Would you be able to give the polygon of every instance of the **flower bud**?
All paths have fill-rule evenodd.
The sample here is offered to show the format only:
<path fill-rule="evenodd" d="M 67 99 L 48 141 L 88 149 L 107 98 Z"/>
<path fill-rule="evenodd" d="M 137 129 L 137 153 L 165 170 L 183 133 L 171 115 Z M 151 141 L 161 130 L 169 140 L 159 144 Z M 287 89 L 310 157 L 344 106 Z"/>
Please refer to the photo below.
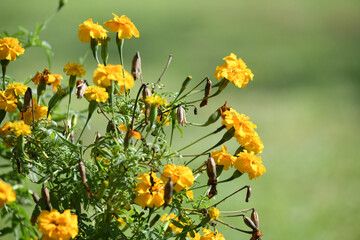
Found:
<path fill-rule="evenodd" d="M 211 153 L 206 163 L 206 171 L 209 179 L 208 181 L 208 185 L 211 185 L 215 183 L 216 181 L 217 176 L 216 173 L 216 164 L 214 160 L 211 156 Z"/>
<path fill-rule="evenodd" d="M 139 51 L 137 51 L 133 58 L 132 63 L 132 67 L 131 72 L 134 78 L 134 80 L 141 79 L 142 74 L 141 63 L 141 59 Z"/>
<path fill-rule="evenodd" d="M 72 75 L 70 75 L 69 80 L 69 94 L 72 94 L 73 88 L 75 87 L 76 81 L 76 76 Z"/>
<path fill-rule="evenodd" d="M 26 112 L 28 109 L 32 108 L 33 104 L 32 89 L 29 87 L 28 87 L 25 93 L 24 99 L 24 103 L 22 108 L 22 112 Z"/>
<path fill-rule="evenodd" d="M 206 106 L 208 103 L 208 99 L 210 95 L 212 86 L 212 84 L 211 79 L 210 81 L 207 77 L 207 82 L 205 87 L 205 91 L 204 98 L 200 104 L 200 107 Z"/>
<path fill-rule="evenodd" d="M 173 194 L 173 182 L 170 176 L 169 179 L 165 186 L 164 195 L 165 205 L 164 203 L 164 208 L 171 203 Z"/>
<path fill-rule="evenodd" d="M 184 124 L 187 124 L 186 118 L 185 111 L 182 106 L 181 104 L 180 104 L 177 110 L 177 120 L 179 125 L 184 126 L 186 125 Z"/>
<path fill-rule="evenodd" d="M 108 60 L 109 55 L 108 50 L 108 41 L 110 41 L 110 37 L 105 37 L 107 38 L 101 39 L 101 57 L 104 63 L 105 66 Z"/>
<path fill-rule="evenodd" d="M 33 191 L 32 196 L 32 197 L 34 201 L 36 204 L 40 201 L 40 197 L 35 193 Z"/>
<path fill-rule="evenodd" d="M 48 189 L 46 188 L 44 183 L 43 183 L 41 191 L 42 198 L 46 206 L 46 208 L 49 212 L 51 210 L 50 199 L 50 195 Z"/>
<path fill-rule="evenodd" d="M 184 91 L 189 83 L 192 79 L 192 76 L 188 76 L 184 81 L 181 88 L 179 92 L 179 95 Z"/>
<path fill-rule="evenodd" d="M 249 218 L 245 216 L 243 216 L 243 219 L 244 223 L 254 231 L 257 231 L 258 230 L 256 226 L 253 221 Z"/>
<path fill-rule="evenodd" d="M 249 202 L 251 196 L 252 190 L 250 186 L 247 186 L 247 192 L 245 201 L 248 202 Z"/>
<path fill-rule="evenodd" d="M 251 220 L 253 221 L 257 228 L 259 228 L 259 218 L 258 214 L 254 209 L 251 214 Z"/>

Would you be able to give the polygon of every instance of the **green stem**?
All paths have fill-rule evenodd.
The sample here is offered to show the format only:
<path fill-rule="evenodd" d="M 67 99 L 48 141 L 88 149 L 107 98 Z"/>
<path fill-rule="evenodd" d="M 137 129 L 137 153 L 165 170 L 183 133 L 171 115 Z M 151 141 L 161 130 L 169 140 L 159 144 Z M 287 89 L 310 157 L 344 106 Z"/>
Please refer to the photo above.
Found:
<path fill-rule="evenodd" d="M 2 74 L 3 82 L 2 86 L 4 91 L 6 87 L 5 75 L 6 77 L 6 69 L 8 65 L 10 62 L 10 60 L 3 59 L 5 60 L 1 60 L 2 70 L 2 72 L 3 76 Z"/>
<path fill-rule="evenodd" d="M 125 73 L 123 59 L 123 51 L 124 39 L 119 39 L 118 36 L 118 32 L 116 35 L 116 41 L 118 48 L 119 55 L 120 59 L 120 63 L 122 66 L 123 77 L 125 78 Z"/>

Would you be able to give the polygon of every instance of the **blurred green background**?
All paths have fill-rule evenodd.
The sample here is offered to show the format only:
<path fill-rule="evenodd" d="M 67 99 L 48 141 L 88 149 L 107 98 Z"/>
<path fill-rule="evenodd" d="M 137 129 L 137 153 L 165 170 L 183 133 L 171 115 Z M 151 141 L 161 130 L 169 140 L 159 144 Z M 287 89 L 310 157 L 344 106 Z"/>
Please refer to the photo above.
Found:
<path fill-rule="evenodd" d="M 40 37 L 50 43 L 54 52 L 52 73 L 60 73 L 67 62 L 77 61 L 90 47 L 77 39 L 78 25 L 89 18 L 101 24 L 112 18 L 112 13 L 129 16 L 140 31 L 140 38 L 125 41 L 124 51 L 127 67 L 136 50 L 141 52 L 144 81 L 149 82 L 156 81 L 165 66 L 169 53 L 174 55 L 173 61 L 163 80 L 167 91 L 177 91 L 186 75 L 192 75 L 195 83 L 207 76 L 215 82 L 213 75 L 216 67 L 224 62 L 222 58 L 233 52 L 243 59 L 255 75 L 254 80 L 245 89 L 239 89 L 231 85 L 196 116 L 189 116 L 190 121 L 201 122 L 228 99 L 228 105 L 249 116 L 258 127 L 258 132 L 266 146 L 261 156 L 268 172 L 257 180 L 248 181 L 246 175 L 231 184 L 219 186 L 219 196 L 224 196 L 247 184 L 251 184 L 254 193 L 249 204 L 244 202 L 244 195 L 238 194 L 219 206 L 220 210 L 237 210 L 255 206 L 260 216 L 261 230 L 266 240 L 339 239 L 360 239 L 358 224 L 360 217 L 359 129 L 360 25 L 360 2 L 356 0 L 316 0 L 291 1 L 281 0 L 264 1 L 236 0 L 212 1 L 206 0 L 184 1 L 155 0 L 119 1 L 69 0 L 67 5 L 61 10 Z M 19 24 L 31 29 L 51 15 L 58 6 L 58 0 L 1 0 L 0 27 L 12 34 Z M 19 60 L 9 65 L 8 75 L 23 80 L 48 66 L 42 49 L 29 49 Z M 175 146 L 181 147 L 216 128 L 219 124 L 204 130 L 187 127 L 183 139 L 179 135 Z M 230 229 L 219 227 L 219 231 L 228 239 L 249 239 L 250 237 Z M 86 77 L 92 84 L 92 74 L 96 66 L 90 55 L 85 62 Z M 216 142 L 219 135 L 188 150 L 192 153 Z M 239 227 L 243 226 L 242 219 L 223 219 L 225 222 Z M 118 54 L 113 46 L 109 63 L 118 64 Z M 235 151 L 237 145 L 234 140 L 227 144 L 229 151 Z"/>

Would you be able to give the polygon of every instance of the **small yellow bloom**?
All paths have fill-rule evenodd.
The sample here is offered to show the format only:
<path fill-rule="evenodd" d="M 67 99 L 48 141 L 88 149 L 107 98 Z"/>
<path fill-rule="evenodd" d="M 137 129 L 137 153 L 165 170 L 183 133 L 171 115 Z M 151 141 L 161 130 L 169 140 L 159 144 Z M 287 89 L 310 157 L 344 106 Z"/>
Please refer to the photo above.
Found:
<path fill-rule="evenodd" d="M 33 105 L 35 121 L 37 121 L 40 119 L 45 118 L 47 117 L 48 107 L 43 105 L 38 105 L 36 99 L 37 98 L 33 98 Z M 18 119 L 23 120 L 26 124 L 31 125 L 31 124 L 33 121 L 33 112 L 32 108 L 30 108 L 25 112 L 20 112 L 18 116 Z M 51 117 L 49 114 L 49 119 L 51 119 Z"/>
<path fill-rule="evenodd" d="M 12 113 L 16 110 L 18 101 L 15 95 L 13 90 L 7 89 L 4 91 L 0 91 L 0 109 L 2 109 L 10 113 Z"/>
<path fill-rule="evenodd" d="M 174 220 L 178 222 L 179 220 L 174 213 L 171 213 L 169 216 L 166 212 L 161 218 L 161 220 L 162 222 L 167 221 Z M 177 227 L 173 224 L 170 221 L 169 226 L 173 232 L 180 233 L 182 230 L 182 228 Z"/>
<path fill-rule="evenodd" d="M 191 169 L 190 168 L 183 165 L 181 166 L 177 166 L 173 164 L 169 165 L 165 165 L 163 173 L 161 177 L 165 183 L 168 179 L 170 176 L 174 184 L 174 189 L 176 192 L 180 192 L 184 188 L 188 189 L 194 182 L 194 177 Z"/>
<path fill-rule="evenodd" d="M 191 240 L 200 240 L 201 236 L 200 233 L 196 232 L 194 237 L 191 237 L 190 233 L 187 234 L 187 237 Z"/>
<path fill-rule="evenodd" d="M 0 128 L 0 131 L 1 135 L 5 136 L 7 135 L 11 135 L 11 130 L 13 126 L 13 122 L 9 122 L 5 123 L 3 127 Z"/>
<path fill-rule="evenodd" d="M 193 193 L 193 191 L 191 190 L 186 190 L 185 194 L 188 196 L 186 197 L 190 197 L 188 198 L 193 199 L 194 198 Z"/>
<path fill-rule="evenodd" d="M 249 80 L 253 80 L 254 75 L 251 70 L 247 68 L 247 66 L 240 57 L 238 60 L 235 54 L 231 53 L 230 55 L 224 58 L 223 58 L 226 62 L 221 66 L 216 67 L 216 71 L 214 75 L 217 80 L 221 80 L 221 78 L 224 78 L 228 80 L 238 87 L 241 88 L 245 87 L 248 84 Z"/>
<path fill-rule="evenodd" d="M 216 231 L 215 233 L 208 229 L 203 229 L 204 234 L 205 235 L 201 236 L 200 240 L 225 240 L 224 236 L 221 234 L 217 232 L 219 231 L 215 230 Z"/>
<path fill-rule="evenodd" d="M 55 209 L 50 210 L 52 211 L 43 210 L 39 215 L 37 219 L 39 223 L 38 230 L 43 233 L 42 239 L 47 240 L 66 240 L 77 237 L 78 232 L 78 219 L 77 215 L 72 215 L 69 209 L 65 210 L 62 214 Z"/>
<path fill-rule="evenodd" d="M 121 39 L 129 39 L 133 36 L 137 38 L 139 37 L 139 31 L 127 16 L 123 15 L 120 17 L 113 13 L 114 19 L 115 20 L 111 20 L 104 23 L 104 27 L 109 28 L 110 32 L 113 33 L 117 32 L 118 34 L 118 38 Z"/>
<path fill-rule="evenodd" d="M 87 88 L 84 95 L 87 100 L 89 101 L 94 100 L 98 102 L 103 102 L 104 104 L 107 100 L 109 96 L 109 94 L 107 93 L 105 88 L 94 86 L 89 86 L 91 87 Z"/>
<path fill-rule="evenodd" d="M 164 184 L 162 180 L 156 176 L 156 174 L 152 172 L 148 173 L 141 174 L 138 178 L 135 179 L 142 181 L 137 184 L 135 191 L 137 196 L 134 200 L 134 203 L 144 208 L 147 207 L 153 208 L 154 207 L 159 207 L 164 204 Z"/>
<path fill-rule="evenodd" d="M 120 217 L 115 220 L 121 225 L 119 226 L 126 226 L 127 225 L 125 221 L 124 222 L 123 218 Z"/>
<path fill-rule="evenodd" d="M 162 105 L 166 103 L 166 100 L 161 97 L 157 95 L 150 95 L 152 96 L 147 96 L 145 100 L 145 103 L 152 105 L 153 105 L 157 106 Z"/>
<path fill-rule="evenodd" d="M 20 83 L 11 83 L 13 84 L 9 84 L 8 87 L 9 91 L 13 91 L 16 96 L 21 96 L 25 95 L 25 93 L 28 87 L 27 86 Z"/>
<path fill-rule="evenodd" d="M 250 180 L 254 178 L 257 179 L 258 177 L 266 172 L 265 166 L 262 163 L 261 157 L 256 156 L 253 152 L 249 152 L 245 151 L 238 154 L 238 158 L 236 160 L 234 164 L 234 167 L 238 170 L 243 173 L 248 173 L 248 175 Z"/>
<path fill-rule="evenodd" d="M 104 64 L 99 64 L 97 69 L 95 71 L 93 77 L 93 81 L 97 86 L 106 87 L 110 86 L 111 84 L 111 80 L 116 81 L 119 86 L 123 86 L 127 89 L 129 89 L 133 87 L 135 83 L 132 75 L 126 71 L 124 69 L 125 77 L 124 79 L 123 72 L 123 67 L 120 65 L 115 65 L 109 64 L 106 66 L 102 65 Z"/>
<path fill-rule="evenodd" d="M 79 25 L 79 30 L 78 37 L 80 41 L 86 43 L 90 43 L 91 39 L 103 39 L 107 38 L 107 30 L 104 29 L 101 25 L 93 23 L 92 19 L 90 18 L 82 24 Z"/>
<path fill-rule="evenodd" d="M 208 213 L 210 217 L 211 220 L 217 219 L 220 215 L 220 211 L 216 208 L 211 207 L 208 211 Z"/>
<path fill-rule="evenodd" d="M 67 63 L 63 70 L 66 74 L 68 76 L 75 76 L 81 78 L 84 74 L 85 76 L 86 71 L 83 69 L 84 65 L 75 63 L 69 63 L 71 62 Z"/>
<path fill-rule="evenodd" d="M 19 121 L 15 122 L 8 122 L 4 124 L 0 131 L 2 135 L 14 135 L 18 136 L 23 135 L 23 136 L 30 135 L 31 133 L 30 126 L 24 123 L 24 121 Z"/>
<path fill-rule="evenodd" d="M 254 154 L 259 154 L 263 152 L 264 147 L 263 143 L 260 138 L 256 132 L 255 132 L 247 138 L 243 139 L 246 141 L 241 141 L 240 137 L 236 140 L 249 152 L 254 152 Z"/>
<path fill-rule="evenodd" d="M 44 69 L 43 73 L 39 73 L 39 71 L 32 79 L 35 85 L 39 85 L 41 82 L 42 81 L 46 81 L 44 82 L 48 85 L 53 85 L 53 89 L 54 93 L 56 90 L 57 92 L 58 86 L 62 83 L 59 81 L 63 79 L 62 75 L 58 74 L 51 74 L 49 70 L 48 69 Z"/>
<path fill-rule="evenodd" d="M 235 157 L 229 153 L 227 153 L 227 149 L 226 146 L 222 145 L 222 150 L 218 151 L 212 151 L 211 154 L 217 166 L 218 165 L 223 165 L 225 170 L 228 170 L 230 166 L 231 168 L 236 159 L 236 157 Z"/>
<path fill-rule="evenodd" d="M 134 137 L 139 140 L 140 138 L 141 140 L 142 135 L 141 137 L 141 133 L 134 130 L 133 130 L 128 134 L 130 134 L 130 138 L 133 137 Z M 121 124 L 119 126 L 119 130 L 121 131 L 125 131 L 127 132 L 128 130 L 126 126 L 127 125 Z"/>
<path fill-rule="evenodd" d="M 0 181 L 0 208 L 1 208 L 5 205 L 3 204 L 8 204 L 8 203 L 16 201 L 16 196 L 11 186 L 12 185 L 7 184 L 1 180 Z"/>
<path fill-rule="evenodd" d="M 0 60 L 5 60 L 15 61 L 17 56 L 18 56 L 24 53 L 25 49 L 23 48 L 21 42 L 20 45 L 18 39 L 10 37 L 6 37 L 1 39 L 0 40 Z"/>

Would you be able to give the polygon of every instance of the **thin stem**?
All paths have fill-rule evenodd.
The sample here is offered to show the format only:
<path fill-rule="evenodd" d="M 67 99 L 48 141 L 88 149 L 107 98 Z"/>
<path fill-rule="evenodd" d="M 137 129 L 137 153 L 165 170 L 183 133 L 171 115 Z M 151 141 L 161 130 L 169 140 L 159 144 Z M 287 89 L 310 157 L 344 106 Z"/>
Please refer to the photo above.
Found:
<path fill-rule="evenodd" d="M 173 56 L 171 53 L 169 56 L 169 58 L 164 70 L 160 76 L 157 82 L 158 85 L 161 80 L 163 76 L 167 70 L 172 60 Z M 156 84 L 152 90 L 153 93 L 154 91 L 156 86 Z"/>
<path fill-rule="evenodd" d="M 220 223 L 231 228 L 239 231 L 244 233 L 253 234 L 253 231 L 247 231 L 240 229 L 228 224 L 217 219 L 215 219 L 215 221 Z"/>
<path fill-rule="evenodd" d="M 85 130 L 90 119 L 90 117 L 87 118 L 89 119 L 87 119 L 83 128 L 80 134 L 76 143 L 77 144 L 79 142 L 84 131 Z"/>
<path fill-rule="evenodd" d="M 245 186 L 243 187 L 231 194 L 221 200 L 217 203 L 216 203 L 210 207 L 215 207 L 220 204 L 220 203 L 224 201 L 235 194 L 243 190 L 244 189 L 249 188 L 249 186 Z"/>
<path fill-rule="evenodd" d="M 201 85 L 204 81 L 208 80 L 208 77 L 205 77 L 203 80 L 194 87 L 187 93 L 180 98 L 179 100 L 183 99 L 184 98 L 194 90 Z"/>

